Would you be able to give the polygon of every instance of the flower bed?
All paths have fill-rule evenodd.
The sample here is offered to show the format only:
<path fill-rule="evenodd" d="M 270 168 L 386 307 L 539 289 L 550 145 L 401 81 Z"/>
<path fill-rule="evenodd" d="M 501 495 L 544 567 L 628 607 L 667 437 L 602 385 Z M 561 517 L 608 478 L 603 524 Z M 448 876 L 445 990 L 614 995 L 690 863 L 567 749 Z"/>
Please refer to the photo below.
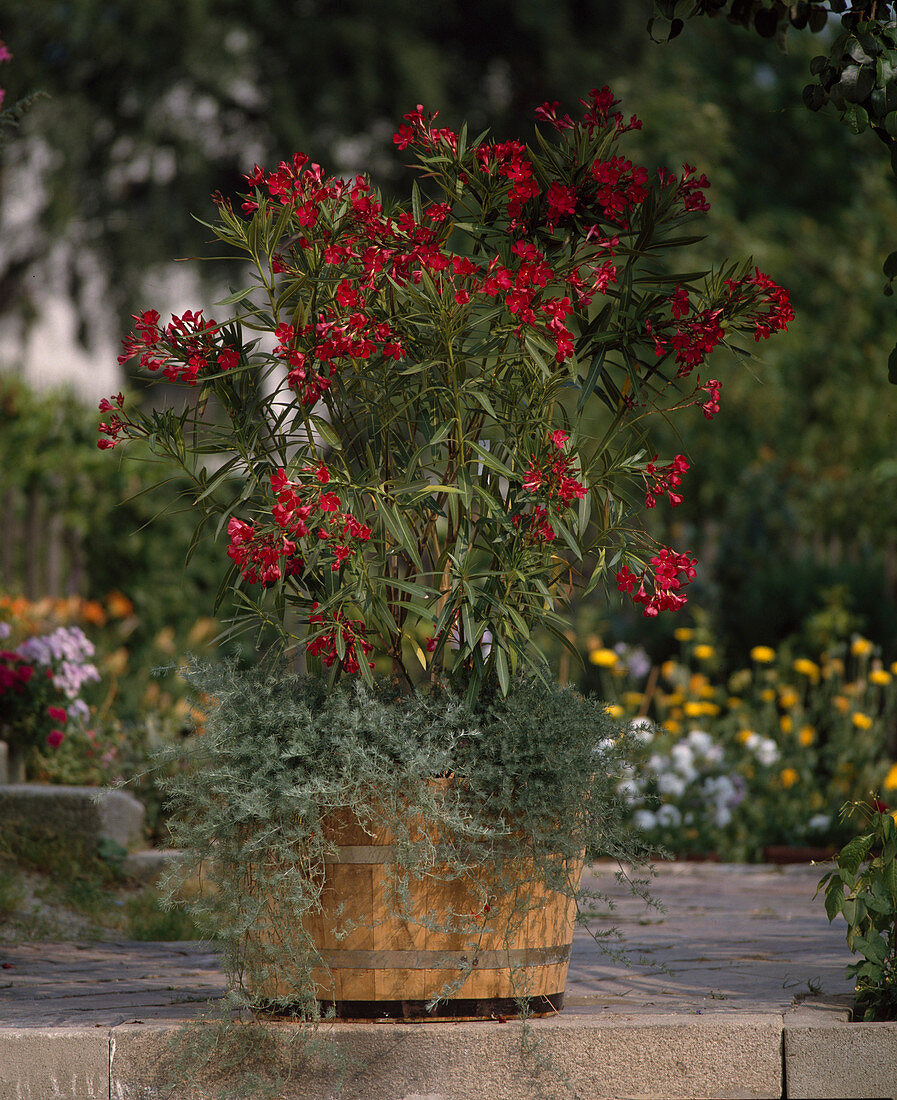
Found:
<path fill-rule="evenodd" d="M 897 792 L 897 747 L 894 742 L 897 713 L 897 664 L 886 669 L 874 644 L 859 635 L 813 658 L 759 644 L 751 650 L 751 666 L 729 673 L 723 669 L 713 644 L 698 639 L 688 627 L 676 631 L 680 655 L 652 668 L 640 651 L 621 646 L 616 649 L 593 647 L 589 659 L 599 670 L 613 714 L 629 719 L 642 749 L 622 787 L 634 821 L 651 844 L 677 855 L 714 854 L 729 860 L 762 860 L 769 845 L 792 845 L 824 851 L 834 849 L 853 835 L 850 823 L 839 821 L 839 811 L 846 800 L 866 798 L 870 790 L 881 791 L 885 799 Z"/>

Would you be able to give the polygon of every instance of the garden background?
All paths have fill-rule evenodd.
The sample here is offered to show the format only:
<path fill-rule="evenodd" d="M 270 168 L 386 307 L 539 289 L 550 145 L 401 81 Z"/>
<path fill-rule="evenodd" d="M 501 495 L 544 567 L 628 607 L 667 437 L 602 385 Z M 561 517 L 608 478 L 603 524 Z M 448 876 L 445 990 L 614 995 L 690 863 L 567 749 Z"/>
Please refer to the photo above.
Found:
<path fill-rule="evenodd" d="M 45 754 L 39 776 L 66 781 L 104 781 L 136 772 L 149 748 L 187 732 L 195 718 L 176 673 L 152 671 L 213 647 L 217 624 L 197 612 L 213 602 L 224 547 L 200 544 L 183 574 L 193 522 L 179 509 L 177 481 L 149 494 L 147 472 L 96 450 L 97 401 L 119 386 L 139 395 L 139 381 L 116 376 L 116 341 L 134 312 L 151 304 L 180 312 L 226 294 L 221 274 L 204 284 L 192 256 L 212 254 L 207 231 L 190 216 L 208 217 L 212 192 L 237 192 L 254 161 L 269 167 L 299 149 L 346 175 L 368 168 L 386 192 L 403 180 L 402 158 L 389 140 L 397 119 L 420 102 L 450 124 L 492 122 L 499 138 L 530 131 L 533 104 L 555 99 L 570 110 L 589 87 L 607 85 L 644 122 L 640 158 L 649 166 L 693 164 L 712 181 L 703 252 L 708 266 L 733 253 L 749 255 L 791 293 L 797 319 L 753 363 L 725 367 L 721 413 L 710 423 L 693 408 L 684 443 L 670 430 L 664 448 L 689 457 L 683 504 L 651 513 L 658 540 L 695 553 L 701 566 L 685 611 L 650 621 L 600 591 L 579 606 L 573 638 L 583 666 L 556 652 L 561 676 L 603 693 L 624 716 L 658 718 L 667 732 L 644 734 L 645 758 L 628 791 L 635 818 L 673 851 L 759 859 L 773 843 L 836 844 L 839 803 L 874 789 L 897 801 L 894 663 L 897 659 L 897 460 L 893 447 L 896 392 L 886 376 L 897 324 L 881 266 L 897 239 L 897 192 L 883 147 L 871 133 L 851 134 L 833 112 L 810 113 L 800 97 L 823 36 L 791 31 L 786 51 L 721 19 L 695 21 L 671 44 L 655 44 L 645 30 L 652 4 L 618 0 L 457 0 L 453 3 L 230 0 L 147 0 L 139 6 L 93 0 L 9 0 L 0 33 L 14 57 L 1 71 L 8 103 L 40 90 L 4 147 L 0 183 L 0 451 L 2 455 L 1 614 L 21 636 L 63 622 L 81 624 L 98 647 L 102 681 L 92 689 L 93 735 Z"/>

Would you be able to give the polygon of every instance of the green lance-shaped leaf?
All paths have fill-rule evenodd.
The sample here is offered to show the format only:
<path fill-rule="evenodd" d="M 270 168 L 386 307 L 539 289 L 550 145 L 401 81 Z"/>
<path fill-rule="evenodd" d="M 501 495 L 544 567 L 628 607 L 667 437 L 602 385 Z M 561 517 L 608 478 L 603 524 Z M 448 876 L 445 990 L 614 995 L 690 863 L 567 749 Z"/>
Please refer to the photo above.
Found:
<path fill-rule="evenodd" d="M 376 499 L 376 506 L 385 526 L 399 548 L 404 552 L 408 554 L 418 570 L 423 571 L 423 565 L 418 550 L 417 543 L 400 510 L 379 495 Z"/>

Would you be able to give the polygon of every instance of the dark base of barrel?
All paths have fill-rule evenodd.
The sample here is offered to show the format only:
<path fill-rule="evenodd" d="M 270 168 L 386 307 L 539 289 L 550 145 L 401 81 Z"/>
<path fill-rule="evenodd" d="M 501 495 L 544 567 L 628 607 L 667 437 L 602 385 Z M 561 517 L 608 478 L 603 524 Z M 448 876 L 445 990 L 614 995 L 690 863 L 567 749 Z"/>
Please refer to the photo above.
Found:
<path fill-rule="evenodd" d="M 322 1015 L 344 1020 L 372 1020 L 393 1019 L 421 1022 L 447 1020 L 491 1020 L 518 1016 L 520 1009 L 520 1003 L 514 998 L 464 998 L 442 1001 L 428 1010 L 426 1001 L 350 1001 L 320 1002 Z M 555 1015 L 563 1009 L 564 997 L 562 993 L 523 998 L 529 1014 L 535 1016 Z M 290 1016 L 290 1008 L 280 1004 L 273 1010 L 277 1016 Z"/>

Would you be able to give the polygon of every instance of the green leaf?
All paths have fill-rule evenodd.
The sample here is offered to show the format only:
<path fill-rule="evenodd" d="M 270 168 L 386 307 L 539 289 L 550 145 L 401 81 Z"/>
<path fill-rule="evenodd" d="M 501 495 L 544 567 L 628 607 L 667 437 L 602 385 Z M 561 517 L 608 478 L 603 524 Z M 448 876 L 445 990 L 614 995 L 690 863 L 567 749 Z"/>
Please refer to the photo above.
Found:
<path fill-rule="evenodd" d="M 501 690 L 503 696 L 507 696 L 510 686 L 510 676 L 506 653 L 500 646 L 494 645 L 495 664 Z"/>
<path fill-rule="evenodd" d="M 491 452 L 471 441 L 469 446 L 487 468 L 510 480 L 516 480 L 517 476 L 508 466 L 503 463 Z"/>
<path fill-rule="evenodd" d="M 398 508 L 392 505 L 382 497 L 377 497 L 377 508 L 387 529 L 399 547 L 410 556 L 418 570 L 423 571 L 423 567 L 418 550 L 416 540 Z"/>
<path fill-rule="evenodd" d="M 340 437 L 329 422 L 318 416 L 310 416 L 309 421 L 312 426 L 314 431 L 331 447 L 336 450 L 342 451 L 343 447 Z"/>
<path fill-rule="evenodd" d="M 423 218 L 421 198 L 420 188 L 416 180 L 412 182 L 412 191 L 411 195 L 412 203 L 412 211 L 415 222 L 420 224 Z"/>
<path fill-rule="evenodd" d="M 884 938 L 878 934 L 871 934 L 867 936 L 855 936 L 853 950 L 859 952 L 872 963 L 884 964 L 888 955 L 888 947 Z"/>
<path fill-rule="evenodd" d="M 844 846 L 837 857 L 838 866 L 849 873 L 855 874 L 866 857 L 874 841 L 873 835 L 869 834 L 863 836 L 855 837 Z"/>
<path fill-rule="evenodd" d="M 869 117 L 867 111 L 861 106 L 857 104 L 851 104 L 844 107 L 842 113 L 842 119 L 849 129 L 855 134 L 859 134 L 865 131 L 869 123 Z"/>
<path fill-rule="evenodd" d="M 244 300 L 252 294 L 258 288 L 254 286 L 250 286 L 239 290 L 233 291 L 225 297 L 215 302 L 214 305 L 217 306 L 233 304 Z"/>
<path fill-rule="evenodd" d="M 843 891 L 843 885 L 838 878 L 833 878 L 830 882 L 825 894 L 825 910 L 830 922 L 842 911 L 845 898 Z"/>
<path fill-rule="evenodd" d="M 581 392 L 577 404 L 577 412 L 581 412 L 595 390 L 599 378 L 603 370 L 606 353 L 606 348 L 602 348 L 594 357 L 590 366 L 588 374 L 582 384 Z"/>
<path fill-rule="evenodd" d="M 802 98 L 805 106 L 812 111 L 818 111 L 826 104 L 828 97 L 824 89 L 818 84 L 809 84 L 804 87 L 802 94 Z"/>
<path fill-rule="evenodd" d="M 838 85 L 844 98 L 847 102 L 856 104 L 861 102 L 869 96 L 875 84 L 875 75 L 872 66 L 864 66 L 852 65 L 845 68 Z"/>

